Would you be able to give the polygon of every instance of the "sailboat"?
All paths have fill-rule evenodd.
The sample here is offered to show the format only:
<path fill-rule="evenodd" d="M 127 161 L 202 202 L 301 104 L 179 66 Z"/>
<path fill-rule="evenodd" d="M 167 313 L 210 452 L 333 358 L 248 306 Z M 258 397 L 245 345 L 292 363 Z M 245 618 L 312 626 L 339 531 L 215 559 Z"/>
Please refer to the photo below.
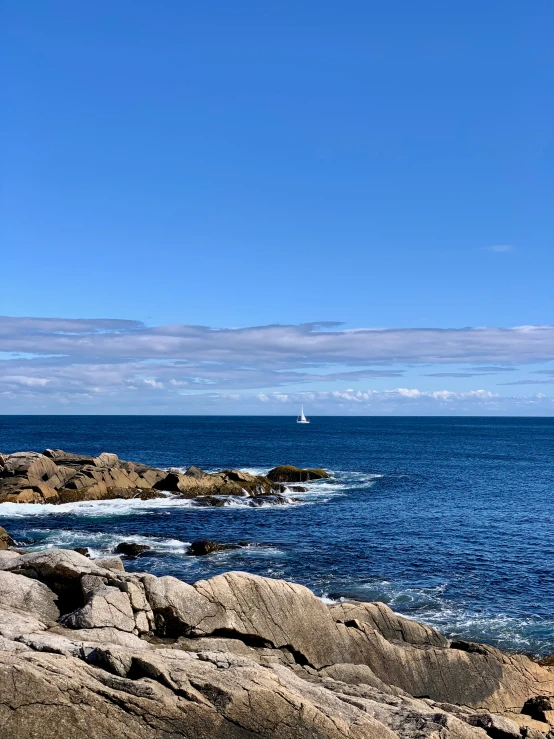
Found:
<path fill-rule="evenodd" d="M 300 424 L 309 424 L 310 422 L 305 416 L 304 411 L 303 404 L 301 407 L 301 412 L 296 422 Z"/>

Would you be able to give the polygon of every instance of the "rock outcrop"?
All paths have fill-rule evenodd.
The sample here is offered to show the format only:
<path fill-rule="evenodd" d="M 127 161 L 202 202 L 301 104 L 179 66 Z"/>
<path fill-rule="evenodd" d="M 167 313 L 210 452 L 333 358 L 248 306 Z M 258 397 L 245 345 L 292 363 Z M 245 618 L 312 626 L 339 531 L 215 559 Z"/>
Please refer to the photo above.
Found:
<path fill-rule="evenodd" d="M 324 470 L 319 468 L 316 469 L 308 468 L 303 469 L 287 465 L 282 465 L 272 469 L 267 473 L 267 477 L 270 481 L 282 483 L 295 482 L 304 482 L 319 479 L 330 478 L 329 474 Z"/>
<path fill-rule="evenodd" d="M 152 548 L 148 545 L 141 544 L 134 542 L 122 542 L 116 546 L 115 550 L 116 554 L 121 554 L 125 556 L 133 558 L 138 556 L 146 551 L 150 550 Z"/>
<path fill-rule="evenodd" d="M 6 550 L 10 547 L 15 546 L 15 542 L 4 528 L 0 526 L 0 550 Z"/>
<path fill-rule="evenodd" d="M 484 739 L 488 737 L 542 739 L 554 736 L 550 724 L 554 702 L 554 673 L 522 655 L 506 655 L 490 647 L 458 641 L 451 643 L 433 629 L 398 616 L 381 603 L 344 603 L 327 606 L 303 586 L 234 571 L 190 585 L 175 578 L 125 572 L 121 561 L 92 560 L 72 550 L 54 550 L 25 554 L 9 550 L 0 552 L 0 736 L 4 739 L 74 739 L 84 736 L 94 739 L 257 739 Z"/>
<path fill-rule="evenodd" d="M 199 498 L 199 504 L 213 505 L 224 504 L 223 499 L 213 496 L 238 496 L 252 498 L 254 503 L 266 501 L 276 503 L 292 502 L 283 496 L 285 480 L 254 475 L 238 470 L 225 470 L 219 473 L 208 474 L 196 467 L 189 467 L 185 473 L 175 469 L 163 470 L 138 463 L 120 460 L 116 454 L 106 452 L 94 457 L 57 450 L 47 449 L 44 453 L 22 452 L 0 456 L 0 504 L 5 502 L 24 503 L 51 503 L 56 504 L 122 498 L 152 499 L 170 494 L 186 498 Z M 0 531 L 0 549 L 4 546 Z M 303 480 L 316 478 L 303 476 Z"/>
<path fill-rule="evenodd" d="M 228 544 L 216 542 L 209 540 L 197 540 L 192 542 L 187 551 L 187 555 L 198 556 L 202 556 L 221 551 L 236 549 L 247 545 L 243 544 Z"/>

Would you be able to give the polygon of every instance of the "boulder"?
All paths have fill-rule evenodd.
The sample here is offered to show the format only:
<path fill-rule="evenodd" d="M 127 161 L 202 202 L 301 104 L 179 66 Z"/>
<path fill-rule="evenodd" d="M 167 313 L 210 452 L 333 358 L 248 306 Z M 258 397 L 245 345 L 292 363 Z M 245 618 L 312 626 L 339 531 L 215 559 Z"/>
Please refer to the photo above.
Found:
<path fill-rule="evenodd" d="M 70 582 L 80 582 L 80 578 L 85 574 L 94 574 L 101 577 L 107 575 L 106 570 L 98 564 L 99 560 L 91 560 L 74 550 L 52 549 L 21 555 L 14 569 L 16 573 L 48 583 L 58 585 Z"/>
<path fill-rule="evenodd" d="M 50 477 L 56 473 L 56 466 L 53 461 L 46 456 L 35 452 L 19 452 L 5 456 L 2 471 L 2 476 L 19 476 L 24 475 L 30 483 L 46 481 Z"/>
<path fill-rule="evenodd" d="M 31 503 L 59 502 L 57 491 L 48 483 L 42 482 L 32 482 L 26 477 L 19 475 L 0 480 L 0 502 Z"/>
<path fill-rule="evenodd" d="M 72 550 L 88 558 L 90 558 L 90 551 L 88 548 L 84 547 L 77 547 Z"/>
<path fill-rule="evenodd" d="M 117 554 L 121 554 L 133 558 L 138 556 L 144 552 L 151 550 L 151 547 L 147 545 L 142 545 L 135 542 L 122 542 L 116 546 L 115 551 Z"/>
<path fill-rule="evenodd" d="M 224 470 L 221 474 L 226 480 L 234 482 L 245 483 L 255 483 L 258 479 L 258 477 L 249 473 L 239 470 Z"/>
<path fill-rule="evenodd" d="M 398 735 L 376 719 L 364 707 L 345 700 L 343 696 L 310 684 L 291 673 L 285 675 L 274 669 L 266 669 L 240 658 L 223 659 L 207 654 L 201 659 L 194 655 L 166 650 L 158 654 L 134 653 L 126 648 L 115 648 L 90 651 L 88 663 L 75 657 L 41 652 L 0 653 L 0 717 L 4 739 L 27 739 L 36 735 L 39 726 L 41 739 L 79 739 L 85 735 L 90 739 L 158 739 L 162 737 L 177 739 L 309 739 L 398 739 Z"/>
<path fill-rule="evenodd" d="M 94 560 L 94 561 L 97 566 L 108 570 L 120 572 L 126 571 L 122 561 L 120 557 L 114 556 L 116 557 L 98 558 Z"/>
<path fill-rule="evenodd" d="M 56 489 L 63 488 L 77 474 L 78 468 L 64 465 L 56 465 L 56 472 L 48 478 L 48 485 Z"/>
<path fill-rule="evenodd" d="M 203 596 L 198 593 L 194 587 L 174 577 L 166 576 L 158 578 L 147 574 L 142 579 L 146 598 L 153 612 L 155 622 L 156 632 L 158 636 L 176 638 L 180 636 L 187 636 L 193 631 L 193 626 L 207 616 L 212 608 Z"/>
<path fill-rule="evenodd" d="M 210 579 L 198 581 L 193 587 L 198 596 L 185 598 L 179 614 L 179 620 L 187 626 L 181 633 L 203 636 L 215 633 L 235 634 L 237 638 L 245 637 L 260 644 L 268 644 L 275 648 L 286 648 L 296 655 L 300 662 L 318 668 L 337 662 L 348 662 L 343 657 L 345 650 L 344 636 L 337 627 L 326 605 L 303 586 L 240 572 L 229 572 Z M 297 613 L 302 613 L 302 619 L 297 618 Z"/>
<path fill-rule="evenodd" d="M 93 459 L 93 463 L 98 467 L 105 467 L 109 468 L 114 467 L 119 464 L 119 459 L 117 455 L 113 453 L 104 452 L 98 456 Z"/>
<path fill-rule="evenodd" d="M 88 629 L 110 627 L 127 632 L 132 632 L 135 628 L 135 622 L 129 596 L 115 587 L 105 586 L 95 588 L 90 592 L 86 603 L 83 607 L 72 612 L 63 617 L 61 622 L 67 627 L 75 629 Z"/>
<path fill-rule="evenodd" d="M 381 604 L 352 602 L 328 606 L 302 586 L 243 573 L 227 573 L 189 585 L 175 578 L 107 569 L 73 551 L 53 550 L 22 555 L 6 549 L 0 555 L 12 569 L 0 571 L 0 728 L 1 739 L 81 739 L 153 739 L 160 737 L 191 739 L 415 739 L 544 738 L 550 727 L 542 719 L 550 717 L 554 677 L 549 670 L 520 655 L 506 655 L 493 648 L 458 640 L 450 644 L 434 630 L 398 616 Z M 72 587 L 76 605 L 53 626 L 57 614 L 55 592 Z"/>
<path fill-rule="evenodd" d="M 259 477 L 243 471 L 229 470 L 215 474 L 208 474 L 193 465 L 184 473 L 177 470 L 161 470 L 143 464 L 121 460 L 114 453 L 104 452 L 96 456 L 77 454 L 57 449 L 46 449 L 42 455 L 36 452 L 20 452 L 0 457 L 0 502 L 31 503 L 67 503 L 124 498 L 138 498 L 144 500 L 160 497 L 168 491 L 187 498 L 211 495 L 233 495 L 254 497 L 280 491 L 277 486 L 265 477 Z"/>
<path fill-rule="evenodd" d="M 303 482 L 318 479 L 329 478 L 329 474 L 324 470 L 319 468 L 315 469 L 309 468 L 299 468 L 288 465 L 283 465 L 271 469 L 267 474 L 267 478 L 272 482 L 286 483 L 289 482 Z"/>
<path fill-rule="evenodd" d="M 187 555 L 201 556 L 224 550 L 236 549 L 239 548 L 239 544 L 229 544 L 219 543 L 208 540 L 197 540 L 190 545 L 187 551 Z"/>
<path fill-rule="evenodd" d="M 472 716 L 468 719 L 468 723 L 473 726 L 479 727 L 485 730 L 488 736 L 497 739 L 520 739 L 522 735 L 518 724 L 517 724 L 507 717 L 486 713 Z"/>
<path fill-rule="evenodd" d="M 183 493 L 192 488 L 193 486 L 190 481 L 198 479 L 192 476 L 187 479 L 187 475 L 177 472 L 169 472 L 160 480 L 155 483 L 153 487 L 158 490 L 177 493 Z"/>
<path fill-rule="evenodd" d="M 73 465 L 78 466 L 94 464 L 95 457 L 67 452 L 59 449 L 46 449 L 43 454 L 54 461 L 58 465 Z"/>
<path fill-rule="evenodd" d="M 15 546 L 15 542 L 4 528 L 0 526 L 0 550 L 6 550 L 10 547 Z"/>
<path fill-rule="evenodd" d="M 158 490 L 177 493 L 184 497 L 193 498 L 198 496 L 220 494 L 220 495 L 255 496 L 274 491 L 274 485 L 265 477 L 255 476 L 245 472 L 234 470 L 226 470 L 220 473 L 212 474 L 201 473 L 203 475 L 182 473 L 176 470 L 170 470 L 165 477 L 154 484 L 154 488 Z"/>
<path fill-rule="evenodd" d="M 4 608 L 17 609 L 31 614 L 43 621 L 54 621 L 58 619 L 60 614 L 56 603 L 57 599 L 55 594 L 46 586 L 40 582 L 8 571 L 0 571 L 0 602 Z"/>
<path fill-rule="evenodd" d="M 10 570 L 21 557 L 20 553 L 13 550 L 4 550 L 0 549 L 0 571 L 5 570 Z"/>
<path fill-rule="evenodd" d="M 383 603 L 345 602 L 330 605 L 329 609 L 334 620 L 349 625 L 358 626 L 356 622 L 368 624 L 379 633 L 388 641 L 403 642 L 414 645 L 442 646 L 447 647 L 450 643 L 444 636 L 434 629 L 396 614 Z"/>
<path fill-rule="evenodd" d="M 184 474 L 187 476 L 193 477 L 196 479 L 201 479 L 207 476 L 207 474 L 199 468 L 195 466 L 190 466 Z"/>
<path fill-rule="evenodd" d="M 45 584 L 57 594 L 60 611 L 65 614 L 83 605 L 83 599 L 81 587 L 81 577 L 86 574 L 95 575 L 108 580 L 112 577 L 112 571 L 102 565 L 100 560 L 92 560 L 72 550 L 53 549 L 21 555 L 19 559 L 15 561 L 10 571 L 39 581 Z"/>

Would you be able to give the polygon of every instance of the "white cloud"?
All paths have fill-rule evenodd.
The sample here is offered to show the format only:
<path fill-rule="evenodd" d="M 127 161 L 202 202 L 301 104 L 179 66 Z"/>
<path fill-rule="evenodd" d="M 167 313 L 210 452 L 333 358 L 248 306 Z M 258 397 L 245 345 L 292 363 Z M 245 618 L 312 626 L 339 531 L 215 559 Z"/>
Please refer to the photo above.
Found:
<path fill-rule="evenodd" d="M 7 375 L 3 376 L 0 376 L 0 382 L 11 384 L 21 385 L 31 387 L 44 387 L 49 384 L 50 380 L 48 378 L 23 376 L 19 375 L 11 376 L 13 375 Z"/>
<path fill-rule="evenodd" d="M 13 404 L 33 410 L 62 403 L 131 408 L 139 412 L 151 403 L 162 412 L 179 412 L 175 403 L 208 404 L 219 401 L 258 403 L 286 405 L 303 398 L 328 405 L 344 404 L 361 408 L 372 402 L 396 408 L 426 404 L 495 403 L 497 396 L 488 389 L 471 390 L 463 394 L 453 390 L 404 387 L 409 369 L 441 365 L 450 371 L 429 373 L 428 377 L 466 379 L 554 359 L 554 327 L 549 325 L 506 328 L 484 327 L 454 329 L 428 328 L 383 329 L 379 328 L 342 329 L 336 322 L 217 329 L 187 325 L 147 327 L 137 321 L 0 318 L 0 365 L 1 413 Z M 399 387 L 380 392 L 370 387 L 373 382 L 387 377 Z M 311 395 L 300 393 L 309 382 Z M 341 383 L 350 385 L 348 390 L 340 390 Z M 468 372 L 459 372 L 460 365 L 468 367 Z"/>
<path fill-rule="evenodd" d="M 547 325 L 506 328 L 486 327 L 451 329 L 425 328 L 386 329 L 366 328 L 340 330 L 337 322 L 262 326 L 233 329 L 222 329 L 185 325 L 150 327 L 131 321 L 114 321 L 113 327 L 104 319 L 95 326 L 93 321 L 62 321 L 63 332 L 53 318 L 51 326 L 46 319 L 0 318 L 0 353 L 24 352 L 38 356 L 58 356 L 67 360 L 100 362 L 160 360 L 196 363 L 212 362 L 216 372 L 218 363 L 233 363 L 247 370 L 270 366 L 276 370 L 296 370 L 308 368 L 314 364 L 366 366 L 403 363 L 431 363 L 536 362 L 551 359 L 554 355 L 554 326 Z M 375 368 L 360 371 L 375 374 L 380 371 Z"/>
<path fill-rule="evenodd" d="M 163 389 L 164 387 L 163 383 L 157 381 L 153 379 L 145 379 L 141 382 L 145 385 L 153 388 L 154 389 Z"/>

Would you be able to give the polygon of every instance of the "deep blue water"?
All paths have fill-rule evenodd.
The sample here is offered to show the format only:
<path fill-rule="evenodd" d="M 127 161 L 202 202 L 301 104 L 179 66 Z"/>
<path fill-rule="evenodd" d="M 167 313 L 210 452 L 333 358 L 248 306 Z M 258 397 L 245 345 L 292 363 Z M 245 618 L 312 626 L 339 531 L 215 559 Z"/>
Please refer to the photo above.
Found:
<path fill-rule="evenodd" d="M 4 417 L 0 417 L 0 452 L 51 447 L 89 454 L 112 451 L 121 457 L 163 467 L 197 465 L 208 470 L 233 466 L 264 471 L 275 465 L 322 466 L 333 473 L 333 480 L 312 485 L 302 504 L 256 508 L 239 505 L 205 510 L 185 502 L 112 502 L 61 506 L 0 505 L 0 523 L 17 539 L 33 546 L 89 546 L 97 552 L 107 552 L 122 539 L 144 540 L 154 548 L 149 555 L 126 563 L 127 569 L 144 569 L 192 581 L 234 568 L 303 583 L 320 596 L 382 600 L 399 612 L 439 627 L 444 633 L 489 642 L 505 648 L 544 654 L 554 652 L 554 418 L 314 418 L 309 426 L 295 425 L 294 419 L 278 417 Z M 230 542 L 246 540 L 257 545 L 196 559 L 185 554 L 187 543 L 200 537 Z"/>

